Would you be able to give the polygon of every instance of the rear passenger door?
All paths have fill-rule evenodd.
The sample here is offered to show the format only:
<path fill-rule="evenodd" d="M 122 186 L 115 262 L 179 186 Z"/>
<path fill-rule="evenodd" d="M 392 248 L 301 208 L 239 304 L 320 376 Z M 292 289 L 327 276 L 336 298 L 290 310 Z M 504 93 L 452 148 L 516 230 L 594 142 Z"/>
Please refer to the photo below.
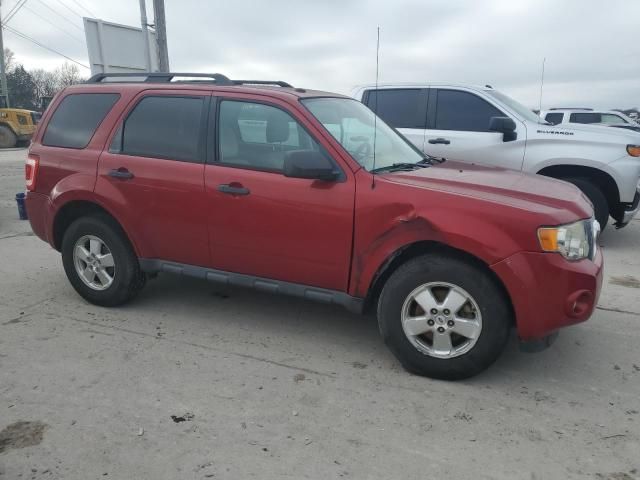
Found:
<path fill-rule="evenodd" d="M 518 170 L 522 169 L 526 142 L 526 128 L 522 122 L 503 112 L 485 99 L 473 92 L 446 88 L 431 88 L 429 96 L 429 108 L 427 129 L 425 137 L 424 153 L 452 160 L 489 165 Z M 517 140 L 504 142 L 502 133 L 489 131 L 490 119 L 495 116 L 512 118 L 516 124 Z"/>
<path fill-rule="evenodd" d="M 210 118 L 210 143 L 208 163 L 205 170 L 212 264 L 215 269 L 340 291 L 347 291 L 351 255 L 355 185 L 352 173 L 333 158 L 314 137 L 311 126 L 286 104 L 275 99 L 265 99 L 239 95 L 233 98 L 221 98 L 212 103 Z M 312 150 L 326 155 L 343 174 L 337 181 L 329 181 L 284 177 L 283 172 L 284 157 L 293 150 Z"/>
<path fill-rule="evenodd" d="M 389 125 L 396 129 L 418 148 L 423 151 L 424 147 L 427 109 L 428 90 L 423 88 L 402 88 L 400 89 L 375 89 L 365 91 L 362 101 L 373 111 Z"/>
<path fill-rule="evenodd" d="M 191 265 L 208 266 L 210 261 L 208 246 L 206 198 L 204 188 L 205 129 L 210 92 L 167 90 L 147 90 L 135 98 L 114 128 L 109 149 L 102 154 L 99 161 L 96 193 L 102 196 L 104 202 L 134 230 L 138 249 L 142 257 L 167 260 Z"/>

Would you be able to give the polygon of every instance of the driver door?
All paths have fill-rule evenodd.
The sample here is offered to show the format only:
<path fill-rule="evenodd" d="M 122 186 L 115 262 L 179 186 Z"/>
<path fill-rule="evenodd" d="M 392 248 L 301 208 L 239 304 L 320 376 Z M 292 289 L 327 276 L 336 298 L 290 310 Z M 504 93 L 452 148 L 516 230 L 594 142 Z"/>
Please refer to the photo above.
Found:
<path fill-rule="evenodd" d="M 338 161 L 332 160 L 343 173 L 336 182 L 284 177 L 283 164 L 286 153 L 293 150 L 324 150 L 309 132 L 311 128 L 284 103 L 273 99 L 271 104 L 247 95 L 237 95 L 214 102 L 209 125 L 210 145 L 205 173 L 205 187 L 209 205 L 208 220 L 212 266 L 216 269 L 340 291 L 347 291 L 351 257 L 355 186 L 352 172 Z"/>
<path fill-rule="evenodd" d="M 431 88 L 430 93 L 428 124 L 423 151 L 428 154 L 450 160 L 521 170 L 524 159 L 526 140 L 526 128 L 523 123 L 500 110 L 483 98 L 472 92 L 446 88 L 435 89 Z M 490 119 L 495 116 L 512 118 L 515 122 L 517 136 L 516 140 L 504 142 L 504 133 L 489 131 Z"/>

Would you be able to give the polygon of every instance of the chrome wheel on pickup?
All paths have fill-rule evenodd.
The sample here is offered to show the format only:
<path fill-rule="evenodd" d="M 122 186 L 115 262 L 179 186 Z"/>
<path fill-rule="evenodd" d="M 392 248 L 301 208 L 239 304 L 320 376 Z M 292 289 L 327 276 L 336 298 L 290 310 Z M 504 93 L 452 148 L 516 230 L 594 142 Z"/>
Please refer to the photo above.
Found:
<path fill-rule="evenodd" d="M 503 351 L 513 319 L 513 313 L 504 289 L 489 269 L 478 263 L 449 251 L 423 254 L 411 259 L 397 268 L 386 281 L 378 302 L 378 319 L 380 330 L 385 342 L 404 367 L 412 373 L 442 379 L 452 380 L 466 378 L 477 374 L 493 363 Z"/>

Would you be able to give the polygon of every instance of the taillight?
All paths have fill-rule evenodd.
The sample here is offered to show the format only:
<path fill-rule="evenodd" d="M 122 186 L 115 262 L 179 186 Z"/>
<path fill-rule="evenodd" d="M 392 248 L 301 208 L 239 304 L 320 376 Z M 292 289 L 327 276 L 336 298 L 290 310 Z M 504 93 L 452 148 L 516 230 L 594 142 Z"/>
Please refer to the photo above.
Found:
<path fill-rule="evenodd" d="M 39 164 L 39 155 L 29 154 L 26 161 L 25 168 L 25 173 L 26 187 L 28 191 L 35 191 L 36 183 L 36 178 L 38 170 Z"/>

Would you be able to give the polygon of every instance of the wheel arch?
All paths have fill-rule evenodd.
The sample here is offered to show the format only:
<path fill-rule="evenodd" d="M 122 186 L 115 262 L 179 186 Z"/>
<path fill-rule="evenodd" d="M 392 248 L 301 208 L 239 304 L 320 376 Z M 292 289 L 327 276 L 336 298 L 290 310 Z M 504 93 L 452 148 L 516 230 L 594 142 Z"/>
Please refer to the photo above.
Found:
<path fill-rule="evenodd" d="M 73 199 L 66 203 L 58 209 L 53 219 L 52 232 L 52 244 L 56 250 L 61 251 L 63 237 L 68 227 L 76 220 L 84 216 L 104 215 L 111 219 L 131 245 L 137 256 L 138 252 L 135 243 L 122 224 L 108 209 L 94 201 L 77 199 Z"/>
<path fill-rule="evenodd" d="M 512 318 L 515 325 L 515 310 L 508 290 L 500 278 L 490 267 L 486 262 L 474 255 L 466 251 L 455 248 L 441 242 L 432 240 L 423 240 L 414 242 L 403 246 L 392 253 L 382 264 L 373 277 L 366 295 L 363 307 L 364 312 L 373 312 L 377 307 L 377 300 L 386 282 L 389 278 L 399 267 L 412 259 L 424 254 L 435 253 L 464 260 L 486 272 L 488 276 L 492 279 L 501 291 L 508 303 L 512 313 Z"/>
<path fill-rule="evenodd" d="M 615 179 L 608 173 L 598 168 L 580 165 L 562 164 L 558 164 L 545 167 L 537 172 L 537 174 L 554 178 L 559 179 L 572 177 L 590 180 L 601 189 L 606 198 L 610 208 L 610 213 L 614 214 L 614 210 L 620 202 L 620 193 Z"/>

